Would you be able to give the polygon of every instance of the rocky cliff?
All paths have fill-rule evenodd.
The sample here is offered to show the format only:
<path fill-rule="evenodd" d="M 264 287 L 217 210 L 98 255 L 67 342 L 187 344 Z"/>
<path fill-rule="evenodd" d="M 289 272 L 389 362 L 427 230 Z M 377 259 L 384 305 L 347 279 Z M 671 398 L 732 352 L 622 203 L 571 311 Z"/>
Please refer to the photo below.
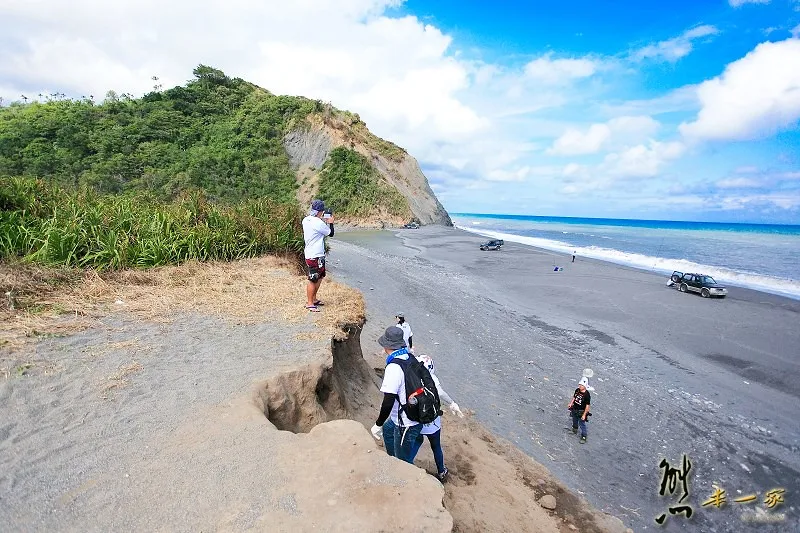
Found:
<path fill-rule="evenodd" d="M 313 113 L 297 123 L 284 137 L 284 145 L 292 166 L 296 170 L 299 187 L 298 200 L 304 205 L 317 195 L 321 170 L 327 161 L 332 150 L 342 147 L 356 151 L 367 159 L 381 180 L 398 191 L 407 201 L 407 209 L 392 213 L 377 208 L 366 217 L 349 218 L 342 221 L 357 225 L 370 226 L 400 225 L 414 219 L 424 224 L 452 225 L 450 217 L 431 189 L 416 160 L 403 149 L 372 134 L 358 115 L 328 107 L 321 112 Z"/>

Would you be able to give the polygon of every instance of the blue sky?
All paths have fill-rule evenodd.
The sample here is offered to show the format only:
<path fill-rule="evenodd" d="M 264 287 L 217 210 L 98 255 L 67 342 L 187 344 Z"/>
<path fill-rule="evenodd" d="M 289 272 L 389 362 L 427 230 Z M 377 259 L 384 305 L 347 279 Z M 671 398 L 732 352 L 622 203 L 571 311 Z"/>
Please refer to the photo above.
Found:
<path fill-rule="evenodd" d="M 289 4 L 275 0 L 177 0 L 166 6 L 155 0 L 119 0 L 98 10 L 99 0 L 75 0 L 71 2 L 10 0 L 0 5 L 0 95 L 8 102 L 24 94 L 59 91 L 73 96 L 105 94 L 108 89 L 140 95 L 151 88 L 153 74 L 166 86 L 184 83 L 197 63 L 210 64 L 281 94 L 298 94 L 325 100 L 359 113 L 373 132 L 402 146 L 417 158 L 438 197 L 449 211 L 574 216 L 791 223 L 800 223 L 800 0 L 724 0 L 656 2 L 541 1 L 509 2 L 390 0 L 297 0 Z"/>
<path fill-rule="evenodd" d="M 535 132 L 537 119 L 568 123 L 583 133 L 616 116 L 650 117 L 659 123 L 650 130 L 643 119 L 641 137 L 634 131 L 626 146 L 645 141 L 681 143 L 654 172 L 646 169 L 623 180 L 614 180 L 591 191 L 567 194 L 571 199 L 557 197 L 541 179 L 534 191 L 517 181 L 495 183 L 477 197 L 449 189 L 446 176 L 438 189 L 447 207 L 461 211 L 487 211 L 573 216 L 608 216 L 800 223 L 800 137 L 797 105 L 788 104 L 793 121 L 768 131 L 706 141 L 686 140 L 680 129 L 682 123 L 692 123 L 701 108 L 692 97 L 692 87 L 722 75 L 728 65 L 741 59 L 764 42 L 781 42 L 791 37 L 800 23 L 800 2 L 784 1 L 764 3 L 694 2 L 527 2 L 501 3 L 441 1 L 433 3 L 413 0 L 399 8 L 451 35 L 458 52 L 489 63 L 514 69 L 548 53 L 552 59 L 586 59 L 606 64 L 605 70 L 592 75 L 564 103 L 518 118 L 519 134 L 546 145 L 554 131 Z M 588 174 L 597 172 L 608 152 L 576 153 L 567 149 L 556 155 L 551 145 L 550 153 L 533 150 L 525 161 L 542 167 L 574 164 L 589 167 Z M 682 91 L 688 91 L 686 100 L 665 108 L 653 99 L 673 98 Z M 800 60 L 795 51 L 785 55 L 784 67 L 800 69 Z M 800 91 L 796 76 L 786 90 Z M 601 206 L 592 201 L 596 195 L 609 203 Z M 633 109 L 625 109 L 632 101 L 646 101 Z M 736 105 L 719 112 L 737 113 Z M 757 92 L 758 85 L 738 89 Z M 501 201 L 488 200 L 486 196 L 503 196 Z M 529 124 L 534 131 L 519 131 Z M 668 205 L 659 208 L 659 197 Z M 544 177 L 551 179 L 558 169 Z M 451 205 L 463 201 L 463 207 Z"/>

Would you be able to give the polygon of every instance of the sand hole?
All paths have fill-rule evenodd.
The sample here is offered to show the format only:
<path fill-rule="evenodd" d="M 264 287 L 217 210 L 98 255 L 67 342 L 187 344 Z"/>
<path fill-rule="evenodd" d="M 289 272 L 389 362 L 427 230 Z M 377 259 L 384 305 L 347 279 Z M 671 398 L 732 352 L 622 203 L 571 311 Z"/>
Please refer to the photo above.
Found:
<path fill-rule="evenodd" d="M 258 389 L 258 400 L 265 415 L 279 430 L 303 433 L 310 431 L 317 424 L 336 419 L 353 418 L 364 405 L 370 392 L 374 387 L 369 366 L 363 358 L 360 343 L 361 326 L 346 327 L 347 336 L 345 340 L 331 340 L 332 360 L 328 363 L 318 363 L 280 374 L 264 383 Z"/>

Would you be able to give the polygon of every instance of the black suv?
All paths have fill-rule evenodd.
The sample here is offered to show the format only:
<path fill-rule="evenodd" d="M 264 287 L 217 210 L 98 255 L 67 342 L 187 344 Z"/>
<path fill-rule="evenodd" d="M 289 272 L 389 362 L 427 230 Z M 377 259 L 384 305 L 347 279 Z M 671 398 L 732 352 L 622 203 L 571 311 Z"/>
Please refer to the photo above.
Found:
<path fill-rule="evenodd" d="M 480 245 L 480 250 L 486 251 L 489 250 L 500 250 L 504 243 L 504 240 L 491 240 L 487 242 Z"/>
<path fill-rule="evenodd" d="M 685 274 L 677 271 L 674 271 L 670 278 L 668 285 L 676 287 L 682 292 L 690 292 L 699 293 L 703 298 L 714 297 L 724 298 L 727 294 L 727 288 L 723 285 L 717 283 L 713 277 L 704 274 L 690 273 Z"/>

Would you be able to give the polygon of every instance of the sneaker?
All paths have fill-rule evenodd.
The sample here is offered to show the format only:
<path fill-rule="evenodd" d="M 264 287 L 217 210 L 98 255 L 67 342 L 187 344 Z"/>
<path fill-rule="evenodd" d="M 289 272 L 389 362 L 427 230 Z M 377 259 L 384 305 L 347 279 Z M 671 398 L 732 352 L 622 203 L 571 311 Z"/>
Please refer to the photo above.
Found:
<path fill-rule="evenodd" d="M 585 436 L 581 436 L 580 439 L 580 443 L 582 444 L 587 442 L 587 437 Z"/>
<path fill-rule="evenodd" d="M 437 473 L 437 477 L 442 484 L 446 481 L 449 471 L 446 466 L 444 470 L 444 471 L 438 474 Z"/>
<path fill-rule="evenodd" d="M 572 429 L 572 433 L 575 434 L 577 434 L 578 429 L 577 427 L 573 427 Z"/>

